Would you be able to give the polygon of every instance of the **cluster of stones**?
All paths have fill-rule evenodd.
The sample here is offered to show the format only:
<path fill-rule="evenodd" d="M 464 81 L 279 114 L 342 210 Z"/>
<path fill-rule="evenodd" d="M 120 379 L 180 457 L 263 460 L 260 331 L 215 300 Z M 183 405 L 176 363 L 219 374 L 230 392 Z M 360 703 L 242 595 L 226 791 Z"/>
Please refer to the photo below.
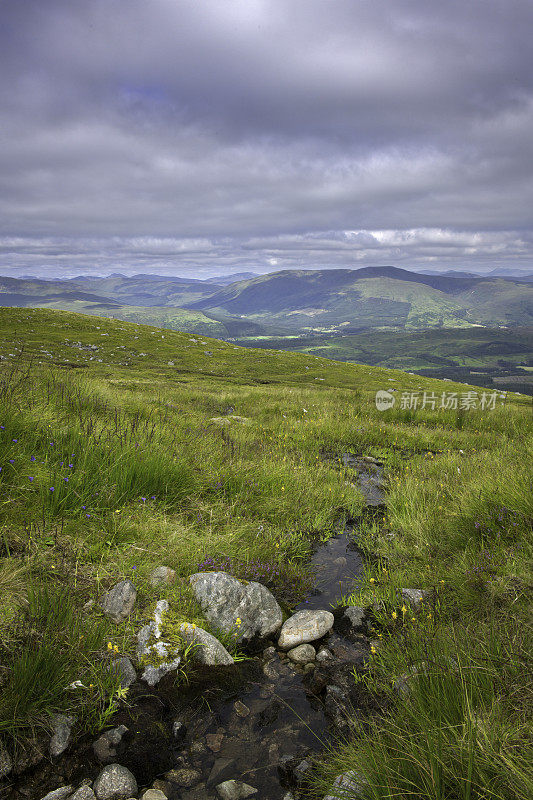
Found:
<path fill-rule="evenodd" d="M 347 690 L 342 678 L 336 680 L 335 671 L 348 664 L 352 668 L 361 656 L 362 650 L 331 641 L 317 649 L 313 645 L 332 631 L 335 616 L 327 610 L 305 610 L 297 612 L 283 622 L 282 610 L 270 591 L 257 582 L 243 582 L 224 572 L 202 572 L 190 576 L 189 581 L 195 596 L 208 622 L 241 644 L 276 639 L 278 646 L 265 649 L 264 673 L 276 681 L 278 666 L 283 660 L 309 676 L 313 693 L 325 690 L 327 712 L 337 726 L 343 731 Z M 165 793 L 155 786 L 139 795 L 136 779 L 127 768 L 116 763 L 127 727 L 122 725 L 103 734 L 93 745 L 95 757 L 104 767 L 94 782 L 86 780 L 79 787 L 63 786 L 47 794 L 43 800 L 129 800 L 139 796 L 143 800 L 165 800 Z M 141 680 L 153 687 L 165 674 L 180 668 L 181 656 L 164 636 L 164 618 L 169 609 L 168 600 L 160 600 L 156 605 L 152 620 L 137 633 L 137 657 Z M 186 621 L 177 627 L 180 640 L 192 646 L 193 660 L 207 666 L 228 666 L 235 662 L 222 643 L 207 631 Z M 126 580 L 118 583 L 100 598 L 99 604 L 105 615 L 118 624 L 128 618 L 135 605 L 137 593 L 132 581 Z M 209 781 L 222 800 L 243 800 L 256 794 L 257 789 L 234 778 L 230 773 Z M 53 731 L 49 746 L 50 755 L 57 758 L 71 743 L 71 730 L 76 721 L 74 717 L 58 714 L 51 719 Z M 327 800 L 345 794 L 351 798 L 358 798 L 365 784 L 351 772 L 338 777 Z M 121 687 L 129 687 L 138 679 L 138 671 L 129 658 L 123 656 L 113 660 L 109 667 L 119 675 Z M 366 630 L 366 609 L 349 606 L 343 616 L 353 635 Z M 151 582 L 154 587 L 174 583 L 176 575 L 170 567 L 162 566 L 152 571 Z M 399 589 L 399 595 L 404 602 L 416 607 L 425 600 L 427 593 L 417 589 Z M 9 774 L 13 767 L 9 754 L 0 745 L 0 779 Z M 410 675 L 400 677 L 397 690 L 405 693 Z M 238 700 L 234 707 L 237 714 L 250 713 Z M 172 770 L 168 780 L 181 781 L 180 770 Z"/>

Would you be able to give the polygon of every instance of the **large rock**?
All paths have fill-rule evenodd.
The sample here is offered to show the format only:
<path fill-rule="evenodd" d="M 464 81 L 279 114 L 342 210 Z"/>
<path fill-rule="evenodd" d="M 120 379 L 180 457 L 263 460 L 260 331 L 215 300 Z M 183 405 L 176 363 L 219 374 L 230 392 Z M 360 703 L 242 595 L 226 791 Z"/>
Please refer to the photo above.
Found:
<path fill-rule="evenodd" d="M 243 583 L 224 572 L 205 572 L 191 575 L 189 579 L 194 593 L 206 617 L 213 626 L 233 635 L 238 642 L 250 640 L 256 637 L 264 638 L 276 633 L 282 625 L 282 611 L 271 592 L 258 582 Z"/>
<path fill-rule="evenodd" d="M 137 593 L 136 588 L 130 580 L 125 580 L 119 582 L 110 590 L 101 597 L 99 603 L 104 613 L 117 624 L 125 620 L 130 614 L 135 604 Z"/>
<path fill-rule="evenodd" d="M 209 666 L 222 665 L 229 665 L 234 663 L 234 659 L 222 644 L 213 636 L 203 629 L 186 622 L 180 625 L 179 632 L 184 641 L 194 646 L 191 656 L 193 662 L 204 664 Z"/>
<path fill-rule="evenodd" d="M 112 764 L 107 766 L 100 772 L 93 785 L 94 791 L 98 800 L 125 800 L 137 794 L 138 790 L 137 782 L 133 774 L 125 767 L 118 764 Z"/>
<path fill-rule="evenodd" d="M 49 748 L 51 757 L 57 757 L 65 751 L 69 745 L 71 740 L 71 729 L 76 720 L 76 717 L 60 714 L 56 714 L 52 716 L 52 724 L 53 734 L 51 738 Z"/>
<path fill-rule="evenodd" d="M 367 781 L 363 778 L 353 769 L 338 776 L 334 781 L 333 785 L 330 790 L 331 794 L 327 795 L 323 800 L 362 800 L 364 791 L 368 786 Z"/>
<path fill-rule="evenodd" d="M 305 643 L 314 641 L 321 638 L 332 629 L 334 622 L 334 617 L 332 613 L 324 610 L 304 610 L 298 612 L 289 618 L 283 625 L 278 642 L 278 646 L 282 649 L 290 649 Z"/>

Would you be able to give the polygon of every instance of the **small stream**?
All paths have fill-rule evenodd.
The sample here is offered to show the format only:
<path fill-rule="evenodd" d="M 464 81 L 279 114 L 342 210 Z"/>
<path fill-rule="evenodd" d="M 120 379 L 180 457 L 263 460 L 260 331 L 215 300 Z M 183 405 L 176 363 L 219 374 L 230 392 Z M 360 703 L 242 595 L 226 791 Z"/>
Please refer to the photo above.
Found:
<path fill-rule="evenodd" d="M 316 645 L 323 658 L 311 667 L 299 667 L 272 646 L 257 656 L 230 667 L 196 669 L 189 685 L 176 686 L 170 675 L 154 689 L 135 683 L 130 692 L 131 706 L 122 708 L 113 719 L 113 725 L 126 724 L 128 731 L 117 753 L 117 762 L 133 771 L 140 787 L 150 787 L 156 780 L 171 800 L 210 800 L 217 797 L 215 786 L 228 778 L 243 781 L 257 789 L 256 800 L 282 800 L 289 790 L 296 797 L 305 798 L 305 779 L 310 767 L 309 756 L 320 751 L 336 737 L 350 733 L 345 710 L 353 682 L 349 672 L 366 660 L 369 650 L 368 638 L 360 634 L 348 634 L 337 612 L 334 630 Z M 356 545 L 357 520 L 346 525 L 343 532 L 318 546 L 311 560 L 317 576 L 308 596 L 293 609 L 329 610 L 354 589 L 363 569 L 363 558 Z M 91 751 L 94 737 L 86 737 L 69 753 L 55 764 L 37 765 L 33 778 L 24 773 L 17 788 L 3 796 L 7 800 L 40 799 L 50 790 L 66 782 L 76 785 L 84 778 L 95 778 L 101 768 Z M 363 492 L 369 512 L 384 507 L 383 467 L 379 462 L 346 454 L 342 457 L 346 468 L 354 470 L 354 483 Z M 163 777 L 173 769 L 172 784 Z"/>

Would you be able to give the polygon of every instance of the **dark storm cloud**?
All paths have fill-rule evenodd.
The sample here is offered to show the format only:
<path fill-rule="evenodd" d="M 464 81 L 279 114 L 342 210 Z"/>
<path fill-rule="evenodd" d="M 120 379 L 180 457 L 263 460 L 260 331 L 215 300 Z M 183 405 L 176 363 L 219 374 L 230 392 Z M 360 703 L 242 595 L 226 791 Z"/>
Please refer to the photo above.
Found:
<path fill-rule="evenodd" d="M 203 275 L 246 268 L 260 272 L 285 267 L 359 266 L 363 263 L 464 266 L 529 265 L 532 253 L 533 67 L 529 37 L 533 24 L 533 4 L 527 0 L 446 0 L 213 0 L 8 0 L 1 5 L 0 266 L 5 273 L 73 274 L 138 269 Z"/>

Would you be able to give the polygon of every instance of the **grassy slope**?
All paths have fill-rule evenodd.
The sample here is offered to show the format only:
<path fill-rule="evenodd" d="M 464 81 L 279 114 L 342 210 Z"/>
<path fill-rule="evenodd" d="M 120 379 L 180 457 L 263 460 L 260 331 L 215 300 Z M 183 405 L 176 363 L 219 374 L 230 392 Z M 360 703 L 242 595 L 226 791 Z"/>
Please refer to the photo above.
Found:
<path fill-rule="evenodd" d="M 332 753 L 324 765 L 323 786 L 342 768 L 364 768 L 374 780 L 375 797 L 391 797 L 378 786 L 395 785 L 405 794 L 409 780 L 416 797 L 526 798 L 532 783 L 524 715 L 530 701 L 526 618 L 531 550 L 531 407 L 527 398 L 509 395 L 506 405 L 491 411 L 377 411 L 373 401 L 375 390 L 396 384 L 398 389 L 465 392 L 468 387 L 298 354 L 243 349 L 214 340 L 108 320 L 59 312 L 4 309 L 0 315 L 0 387 L 2 410 L 0 445 L 1 649 L 3 705 L 0 710 L 0 733 L 6 740 L 27 735 L 31 723 L 43 724 L 50 709 L 75 709 L 81 725 L 95 731 L 108 720 L 119 698 L 104 669 L 111 648 L 131 653 L 132 638 L 158 595 L 168 596 L 176 617 L 203 623 L 183 580 L 205 557 L 232 558 L 235 574 L 264 581 L 289 603 L 305 580 L 305 564 L 314 537 L 330 535 L 342 515 L 359 513 L 362 501 L 349 473 L 321 453 L 359 452 L 384 457 L 391 489 L 386 528 L 368 528 L 362 537 L 366 548 L 381 555 L 383 564 L 368 569 L 361 592 L 386 600 L 375 630 L 380 643 L 366 678 L 367 690 L 385 695 L 392 680 L 429 653 L 454 652 L 463 670 L 460 678 L 439 659 L 445 680 L 421 687 L 407 715 L 405 701 L 368 736 Z M 125 576 L 134 579 L 140 593 L 134 615 L 123 625 L 108 627 L 96 609 L 80 617 L 76 609 Z M 393 620 L 393 587 L 407 585 L 440 591 L 431 616 L 405 620 L 399 607 Z M 177 586 L 154 591 L 147 580 L 151 570 L 162 562 L 177 570 Z M 77 678 L 92 688 L 68 693 L 62 688 Z M 211 419 L 230 413 L 247 418 L 224 425 Z M 490 679 L 474 690 L 478 662 Z M 442 729 L 441 750 L 429 733 Z M 455 697 L 452 715 L 443 712 L 451 696 Z M 397 745 L 407 758 L 394 760 Z"/>

